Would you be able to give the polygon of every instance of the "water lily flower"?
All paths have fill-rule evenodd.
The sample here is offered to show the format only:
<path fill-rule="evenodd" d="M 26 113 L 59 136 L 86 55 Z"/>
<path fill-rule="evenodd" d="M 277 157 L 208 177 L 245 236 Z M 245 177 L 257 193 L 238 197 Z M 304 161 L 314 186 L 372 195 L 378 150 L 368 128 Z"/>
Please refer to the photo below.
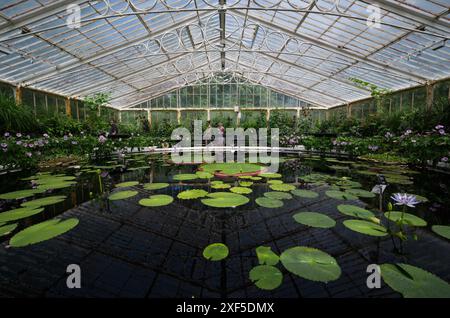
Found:
<path fill-rule="evenodd" d="M 391 195 L 391 199 L 395 201 L 395 205 L 402 206 L 402 205 L 407 206 L 414 208 L 416 207 L 414 206 L 418 204 L 421 202 L 417 200 L 416 196 L 410 194 L 404 193 L 397 193 L 392 196 Z"/>

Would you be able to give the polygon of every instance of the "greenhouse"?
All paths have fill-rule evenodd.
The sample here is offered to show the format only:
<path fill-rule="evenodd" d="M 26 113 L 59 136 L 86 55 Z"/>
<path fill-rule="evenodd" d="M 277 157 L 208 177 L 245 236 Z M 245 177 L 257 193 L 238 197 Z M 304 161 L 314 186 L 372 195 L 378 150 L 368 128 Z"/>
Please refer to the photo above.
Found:
<path fill-rule="evenodd" d="M 185 299 L 374 298 L 450 298 L 450 0 L 99 0 L 1 0 L 0 13 L 0 298 L 181 298 Z"/>

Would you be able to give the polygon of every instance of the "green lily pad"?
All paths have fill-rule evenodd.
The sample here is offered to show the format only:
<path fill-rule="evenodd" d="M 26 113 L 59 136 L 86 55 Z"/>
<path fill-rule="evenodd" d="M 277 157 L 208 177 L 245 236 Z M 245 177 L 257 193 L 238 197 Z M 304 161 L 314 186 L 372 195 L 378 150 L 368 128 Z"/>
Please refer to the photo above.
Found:
<path fill-rule="evenodd" d="M 278 288 L 281 284 L 283 279 L 283 275 L 279 269 L 273 266 L 265 265 L 260 265 L 255 267 L 250 271 L 249 276 L 250 280 L 259 288 L 263 290 L 272 290 Z"/>
<path fill-rule="evenodd" d="M 45 208 L 25 207 L 21 208 L 15 209 L 0 213 L 0 224 L 5 223 L 11 221 L 22 219 L 39 213 L 45 210 L 43 209 Z"/>
<path fill-rule="evenodd" d="M 213 261 L 219 261 L 225 259 L 229 254 L 229 250 L 227 246 L 225 244 L 221 243 L 214 243 L 209 245 L 204 249 L 203 253 L 203 257 L 208 260 Z"/>
<path fill-rule="evenodd" d="M 169 187 L 169 183 L 146 183 L 148 184 L 144 184 L 144 189 L 149 190 L 158 190 L 163 189 Z"/>
<path fill-rule="evenodd" d="M 414 182 L 410 180 L 406 179 L 392 178 L 386 178 L 387 183 L 395 184 L 406 185 L 410 185 L 414 184 Z"/>
<path fill-rule="evenodd" d="M 38 185 L 37 189 L 42 190 L 40 191 L 53 190 L 67 188 L 72 186 L 76 184 L 78 182 L 64 181 L 59 181 L 61 182 L 46 183 Z"/>
<path fill-rule="evenodd" d="M 201 200 L 202 203 L 209 206 L 219 208 L 224 208 L 235 207 L 247 204 L 250 200 L 248 198 L 240 194 L 225 192 L 216 192 L 208 194 L 208 198 L 205 198 Z"/>
<path fill-rule="evenodd" d="M 275 191 L 280 191 L 287 192 L 295 190 L 297 188 L 293 185 L 289 184 L 284 184 L 285 183 L 281 184 L 272 184 L 268 187 L 271 189 Z"/>
<path fill-rule="evenodd" d="M 0 199 L 7 200 L 14 200 L 21 199 L 33 196 L 36 194 L 45 192 L 45 190 L 39 189 L 25 189 L 27 190 L 22 190 L 6 193 L 0 194 Z"/>
<path fill-rule="evenodd" d="M 115 185 L 116 188 L 120 188 L 136 186 L 140 184 L 139 183 L 138 181 L 130 181 L 128 182 L 123 182 Z"/>
<path fill-rule="evenodd" d="M 173 176 L 173 180 L 180 181 L 187 181 L 194 180 L 200 178 L 195 174 L 178 174 Z"/>
<path fill-rule="evenodd" d="M 200 168 L 202 170 L 213 174 L 216 172 L 223 174 L 230 175 L 245 173 L 253 173 L 261 171 L 262 166 L 255 164 L 249 163 L 225 162 L 227 163 L 212 163 L 201 165 Z"/>
<path fill-rule="evenodd" d="M 211 173 L 203 171 L 198 171 L 194 174 L 196 174 L 198 178 L 203 179 L 210 179 L 214 177 L 215 176 Z"/>
<path fill-rule="evenodd" d="M 234 193 L 243 194 L 249 194 L 253 192 L 252 189 L 245 187 L 233 187 L 229 189 L 231 190 L 230 191 Z"/>
<path fill-rule="evenodd" d="M 242 187 L 251 187 L 253 184 L 253 182 L 249 181 L 239 181 L 239 185 Z"/>
<path fill-rule="evenodd" d="M 421 218 L 409 213 L 404 213 L 403 216 L 403 223 L 408 225 L 411 226 L 419 227 L 423 227 L 427 225 L 427 222 Z M 384 216 L 391 221 L 395 222 L 399 222 L 402 218 L 402 212 L 398 211 L 391 211 L 389 212 L 385 212 Z"/>
<path fill-rule="evenodd" d="M 272 251 L 270 247 L 262 246 L 260 246 L 256 248 L 256 252 L 258 260 L 260 265 L 274 265 L 278 264 L 279 260 L 279 256 Z"/>
<path fill-rule="evenodd" d="M 135 191 L 128 190 L 124 191 L 119 191 L 112 194 L 107 198 L 112 201 L 125 199 L 133 197 L 137 195 L 139 191 Z"/>
<path fill-rule="evenodd" d="M 168 195 L 159 194 L 157 195 L 152 195 L 148 198 L 142 199 L 139 202 L 140 205 L 148 207 L 154 207 L 165 206 L 170 204 L 174 201 L 173 197 L 172 197 Z"/>
<path fill-rule="evenodd" d="M 297 246 L 286 250 L 281 254 L 280 258 L 281 262 L 288 271 L 299 276 L 313 281 L 326 282 L 333 281 L 339 278 L 341 274 L 341 270 L 335 259 L 328 254 L 320 250 L 313 248 L 301 246 Z"/>
<path fill-rule="evenodd" d="M 265 197 L 260 197 L 255 200 L 255 201 L 257 205 L 267 208 L 278 208 L 283 206 L 284 205 L 283 201 L 276 199 L 269 198 Z"/>
<path fill-rule="evenodd" d="M 263 173 L 258 175 L 261 177 L 263 177 L 268 179 L 277 178 L 281 178 L 282 176 L 281 174 L 277 173 Z"/>
<path fill-rule="evenodd" d="M 432 227 L 432 231 L 441 236 L 450 240 L 450 226 L 438 225 L 433 225 Z"/>
<path fill-rule="evenodd" d="M 450 298 L 450 285 L 440 278 L 429 272 L 417 267 L 406 264 L 398 263 L 400 264 L 382 264 L 380 267 L 381 271 L 381 275 L 385 283 L 391 287 L 394 290 L 402 294 L 406 298 Z"/>
<path fill-rule="evenodd" d="M 14 231 L 17 228 L 18 224 L 10 224 L 8 225 L 4 225 L 0 226 L 0 237 L 3 236 L 8 235 Z"/>
<path fill-rule="evenodd" d="M 359 198 L 348 193 L 342 191 L 330 190 L 329 190 L 324 193 L 327 195 L 327 196 L 333 199 L 342 200 L 356 200 Z"/>
<path fill-rule="evenodd" d="M 361 183 L 355 181 L 347 180 L 340 180 L 336 182 L 335 185 L 341 188 L 347 189 L 354 188 L 358 188 L 362 186 Z"/>
<path fill-rule="evenodd" d="M 293 198 L 292 195 L 286 192 L 272 191 L 268 191 L 270 192 L 266 192 L 263 194 L 266 198 L 280 200 L 289 200 Z"/>
<path fill-rule="evenodd" d="M 227 189 L 231 188 L 231 185 L 229 184 L 223 183 L 222 181 L 219 181 L 211 183 L 211 188 L 216 189 Z"/>
<path fill-rule="evenodd" d="M 273 179 L 269 180 L 266 182 L 269 184 L 283 184 L 283 181 L 281 180 L 271 180 Z"/>
<path fill-rule="evenodd" d="M 25 202 L 20 205 L 23 207 L 32 207 L 36 208 L 55 204 L 62 202 L 67 198 L 65 195 L 58 195 L 56 196 L 51 196 L 33 200 L 31 201 Z"/>
<path fill-rule="evenodd" d="M 294 189 L 296 190 L 292 190 L 291 193 L 296 196 L 303 198 L 309 198 L 311 199 L 319 197 L 319 194 L 313 191 L 309 190 L 299 189 Z"/>
<path fill-rule="evenodd" d="M 293 217 L 297 223 L 298 223 L 312 227 L 319 228 L 330 228 L 335 227 L 336 223 L 333 219 L 326 215 L 321 213 L 311 212 L 302 212 L 295 214 Z"/>
<path fill-rule="evenodd" d="M 342 213 L 349 216 L 368 220 L 373 221 L 375 221 L 375 223 L 379 223 L 379 220 L 375 217 L 374 213 L 368 210 L 367 210 L 355 205 L 348 205 L 342 204 L 337 206 L 337 209 Z"/>
<path fill-rule="evenodd" d="M 387 230 L 386 228 L 378 224 L 376 224 L 372 222 L 361 220 L 345 220 L 343 223 L 345 227 L 346 227 L 351 230 L 359 233 L 368 235 L 373 236 L 384 236 L 388 235 Z"/>
<path fill-rule="evenodd" d="M 57 219 L 53 219 L 43 222 L 37 224 L 29 227 L 19 232 L 11 238 L 9 244 L 13 247 L 22 247 L 42 242 L 53 238 L 63 234 L 67 232 L 77 226 L 79 222 L 79 220 L 75 218 L 71 218 L 66 220 Z"/>
<path fill-rule="evenodd" d="M 177 198 L 185 200 L 202 198 L 207 196 L 208 194 L 208 192 L 204 190 L 200 189 L 190 189 L 192 190 L 188 190 L 178 193 Z"/>
<path fill-rule="evenodd" d="M 360 189 L 348 189 L 344 191 L 351 195 L 364 198 L 371 198 L 375 197 L 375 194 L 372 192 L 366 190 Z"/>

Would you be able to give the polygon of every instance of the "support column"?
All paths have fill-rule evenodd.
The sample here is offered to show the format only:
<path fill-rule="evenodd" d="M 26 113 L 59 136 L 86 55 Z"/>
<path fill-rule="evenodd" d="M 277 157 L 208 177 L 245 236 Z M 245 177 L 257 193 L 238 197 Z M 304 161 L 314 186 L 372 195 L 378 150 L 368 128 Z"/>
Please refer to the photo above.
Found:
<path fill-rule="evenodd" d="M 347 103 L 347 118 L 351 118 L 351 104 L 349 103 Z"/>
<path fill-rule="evenodd" d="M 300 119 L 300 108 L 297 108 L 296 113 L 296 122 L 298 123 Z"/>
<path fill-rule="evenodd" d="M 268 107 L 266 117 L 267 125 L 269 125 L 270 117 L 271 109 L 269 108 Z"/>
<path fill-rule="evenodd" d="M 72 113 L 71 115 L 71 110 L 70 99 L 68 96 L 65 100 L 65 107 L 66 115 L 69 117 L 71 117 Z"/>
<path fill-rule="evenodd" d="M 15 92 L 15 101 L 17 105 L 21 105 L 22 103 L 22 88 L 20 85 L 16 87 Z"/>
<path fill-rule="evenodd" d="M 179 126 L 181 123 L 181 110 L 179 109 L 177 109 L 177 122 Z"/>
<path fill-rule="evenodd" d="M 426 109 L 430 111 L 433 105 L 434 95 L 434 82 L 428 82 L 426 86 Z"/>
<path fill-rule="evenodd" d="M 118 116 L 118 120 L 120 124 L 122 121 L 122 111 L 119 110 Z"/>
<path fill-rule="evenodd" d="M 149 123 L 149 127 L 153 126 L 152 125 L 151 111 L 148 109 L 147 112 L 147 118 Z"/>
<path fill-rule="evenodd" d="M 207 120 L 210 121 L 211 119 L 211 114 L 210 109 L 207 109 Z"/>

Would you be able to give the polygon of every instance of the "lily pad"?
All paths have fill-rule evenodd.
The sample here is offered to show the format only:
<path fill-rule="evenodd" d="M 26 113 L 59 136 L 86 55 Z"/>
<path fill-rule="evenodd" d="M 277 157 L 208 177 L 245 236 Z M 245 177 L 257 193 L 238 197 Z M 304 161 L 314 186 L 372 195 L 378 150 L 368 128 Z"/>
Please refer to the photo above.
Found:
<path fill-rule="evenodd" d="M 255 200 L 255 201 L 257 205 L 267 208 L 278 208 L 283 206 L 284 205 L 283 201 L 277 199 L 273 199 L 265 197 L 260 197 Z"/>
<path fill-rule="evenodd" d="M 339 200 L 356 200 L 359 198 L 348 193 L 342 191 L 330 190 L 329 190 L 324 193 L 328 196 L 328 197 Z"/>
<path fill-rule="evenodd" d="M 258 260 L 260 265 L 274 265 L 278 264 L 279 260 L 279 256 L 272 251 L 270 247 L 262 246 L 260 246 L 256 248 L 256 252 Z"/>
<path fill-rule="evenodd" d="M 36 208 L 55 204 L 62 202 L 67 198 L 65 195 L 60 195 L 56 196 L 51 196 L 38 199 L 22 203 L 21 206 L 24 207 L 32 207 Z"/>
<path fill-rule="evenodd" d="M 250 200 L 248 198 L 240 194 L 233 193 L 227 192 L 215 192 L 213 193 L 209 193 L 207 197 L 201 200 L 202 203 L 209 206 L 219 208 L 224 208 L 235 207 L 247 204 Z"/>
<path fill-rule="evenodd" d="M 45 210 L 43 209 L 45 208 L 25 207 L 24 208 L 20 208 L 0 213 L 0 224 L 5 223 L 11 221 L 22 219 L 39 213 Z"/>
<path fill-rule="evenodd" d="M 302 212 L 295 214 L 293 217 L 297 223 L 298 223 L 312 227 L 319 228 L 330 228 L 335 227 L 336 223 L 333 219 L 326 215 L 321 213 L 311 212 Z"/>
<path fill-rule="evenodd" d="M 19 232 L 11 238 L 9 244 L 13 247 L 22 247 L 34 244 L 51 239 L 67 232 L 77 226 L 79 222 L 79 220 L 75 218 L 71 218 L 66 220 L 57 219 L 53 219 L 43 222 L 37 224 L 29 227 Z"/>
<path fill-rule="evenodd" d="M 427 222 L 421 218 L 409 213 L 404 213 L 403 216 L 403 220 L 404 224 L 411 226 L 419 227 L 423 227 L 427 225 Z M 389 212 L 385 212 L 384 216 L 388 219 L 394 222 L 399 222 L 402 218 L 402 212 L 398 211 L 391 211 Z"/>
<path fill-rule="evenodd" d="M 14 231 L 17 228 L 18 224 L 10 224 L 8 225 L 4 225 L 0 226 L 0 237 L 3 236 L 8 235 Z"/>
<path fill-rule="evenodd" d="M 216 189 L 227 189 L 231 188 L 231 185 L 229 184 L 223 183 L 224 182 L 220 183 L 217 183 L 211 184 L 211 188 Z"/>
<path fill-rule="evenodd" d="M 314 281 L 326 282 L 333 281 L 339 278 L 341 274 L 341 270 L 335 259 L 328 254 L 320 250 L 313 248 L 301 246 L 297 246 L 286 250 L 281 254 L 280 259 L 285 268 L 290 272 L 301 277 Z"/>
<path fill-rule="evenodd" d="M 406 264 L 398 263 L 400 264 L 384 264 L 380 266 L 381 271 L 381 275 L 385 283 L 391 287 L 394 290 L 402 294 L 406 298 L 450 298 L 450 285 L 440 278 L 429 272 L 417 267 Z"/>
<path fill-rule="evenodd" d="M 234 193 L 241 194 L 249 194 L 253 192 L 252 189 L 245 187 L 233 187 L 229 189 L 231 190 L 230 191 Z"/>
<path fill-rule="evenodd" d="M 174 199 L 171 196 L 167 195 L 160 194 L 156 195 L 152 195 L 148 198 L 142 199 L 139 202 L 140 205 L 148 207 L 155 207 L 164 206 L 168 205 L 172 203 Z"/>
<path fill-rule="evenodd" d="M 249 276 L 250 280 L 255 283 L 257 287 L 263 290 L 271 290 L 275 289 L 281 285 L 283 279 L 283 275 L 279 269 L 273 266 L 265 265 L 260 265 L 255 267 L 250 271 Z"/>
<path fill-rule="evenodd" d="M 343 223 L 345 227 L 346 227 L 351 230 L 359 233 L 368 235 L 373 236 L 384 236 L 388 235 L 387 230 L 386 228 L 378 224 L 376 224 L 372 222 L 361 220 L 345 220 Z"/>
<path fill-rule="evenodd" d="M 375 217 L 374 213 L 368 210 L 367 210 L 355 205 L 346 205 L 342 204 L 337 206 L 337 209 L 342 213 L 349 216 L 368 220 L 373 221 L 375 221 L 375 223 L 379 223 L 379 220 Z"/>
<path fill-rule="evenodd" d="M 195 174 L 178 174 L 173 176 L 173 180 L 180 181 L 187 181 L 194 180 L 200 178 Z"/>
<path fill-rule="evenodd" d="M 296 190 L 292 190 L 291 193 L 296 196 L 304 198 L 309 198 L 311 199 L 316 198 L 320 195 L 319 194 L 313 191 L 309 190 L 299 189 L 294 189 Z"/>
<path fill-rule="evenodd" d="M 364 198 L 374 198 L 375 196 L 376 195 L 372 192 L 366 190 L 360 189 L 348 189 L 344 191 L 351 195 Z"/>
<path fill-rule="evenodd" d="M 258 175 L 261 177 L 263 177 L 268 179 L 277 178 L 281 178 L 282 176 L 281 174 L 277 173 L 263 173 Z"/>
<path fill-rule="evenodd" d="M 70 181 L 59 181 L 61 182 L 57 182 L 40 184 L 37 188 L 38 189 L 42 191 L 53 190 L 67 188 L 71 187 L 77 183 L 78 182 Z"/>
<path fill-rule="evenodd" d="M 270 192 L 266 192 L 263 194 L 266 198 L 280 200 L 288 200 L 293 198 L 292 195 L 286 192 L 272 191 L 268 191 Z"/>
<path fill-rule="evenodd" d="M 204 171 L 198 171 L 194 174 L 196 174 L 198 178 L 203 179 L 210 179 L 214 177 L 215 176 L 211 173 Z"/>
<path fill-rule="evenodd" d="M 249 181 L 239 181 L 239 185 L 242 187 L 251 187 L 253 184 L 253 182 Z"/>
<path fill-rule="evenodd" d="M 211 261 L 219 261 L 225 259 L 229 254 L 229 250 L 227 246 L 225 244 L 221 243 L 214 243 L 209 245 L 204 249 L 203 253 L 203 257 Z"/>
<path fill-rule="evenodd" d="M 45 192 L 45 190 L 39 189 L 25 189 L 27 190 L 22 190 L 6 193 L 0 194 L 0 199 L 7 200 L 14 200 L 21 199 L 33 196 L 36 194 Z"/>
<path fill-rule="evenodd" d="M 410 180 L 406 179 L 394 178 L 386 178 L 387 183 L 395 184 L 406 185 L 410 185 L 414 184 L 414 182 Z"/>
<path fill-rule="evenodd" d="M 285 183 L 281 184 L 272 184 L 268 187 L 271 189 L 275 191 L 280 191 L 287 192 L 295 190 L 297 188 L 293 185 L 289 184 L 284 184 Z"/>
<path fill-rule="evenodd" d="M 275 180 L 268 180 L 267 183 L 270 184 L 283 184 L 283 181 L 281 180 L 277 180 L 273 179 Z"/>
<path fill-rule="evenodd" d="M 231 175 L 245 173 L 252 173 L 259 172 L 263 167 L 259 165 L 250 163 L 243 163 L 228 162 L 224 163 L 211 163 L 200 166 L 201 170 L 206 172 L 213 173 L 217 172 L 222 174 Z"/>
<path fill-rule="evenodd" d="M 138 181 L 130 181 L 128 182 L 123 182 L 115 185 L 116 188 L 120 188 L 136 186 L 140 184 L 139 183 Z"/>
<path fill-rule="evenodd" d="M 177 198 L 185 200 L 203 198 L 203 197 L 207 196 L 208 192 L 204 190 L 200 189 L 190 189 L 192 190 L 188 190 L 178 193 Z"/>
<path fill-rule="evenodd" d="M 362 186 L 361 183 L 355 181 L 347 180 L 342 180 L 342 179 L 338 181 L 334 184 L 341 188 L 347 189 L 354 188 L 358 188 Z"/>
<path fill-rule="evenodd" d="M 435 225 L 433 226 L 432 227 L 432 231 L 441 236 L 450 240 L 450 226 L 439 225 Z"/>
<path fill-rule="evenodd" d="M 148 184 L 144 184 L 144 189 L 149 190 L 158 190 L 163 189 L 169 187 L 169 183 L 146 183 Z"/>
<path fill-rule="evenodd" d="M 138 191 L 135 191 L 127 190 L 125 191 L 119 191 L 112 194 L 107 198 L 112 201 L 119 200 L 130 198 L 136 196 L 138 193 Z"/>

